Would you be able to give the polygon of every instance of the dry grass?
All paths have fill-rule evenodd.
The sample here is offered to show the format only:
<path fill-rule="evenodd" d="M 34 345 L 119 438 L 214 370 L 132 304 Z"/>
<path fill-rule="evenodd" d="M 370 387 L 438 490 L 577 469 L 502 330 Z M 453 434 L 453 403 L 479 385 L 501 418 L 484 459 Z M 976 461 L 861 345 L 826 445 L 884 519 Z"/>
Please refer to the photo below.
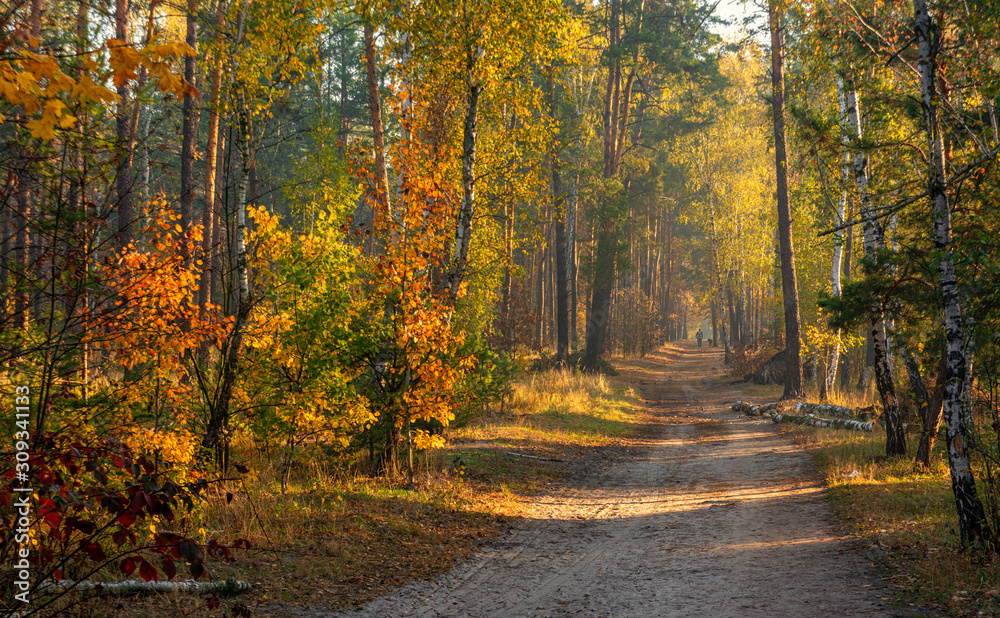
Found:
<path fill-rule="evenodd" d="M 564 444 L 598 446 L 607 444 L 615 438 L 635 435 L 643 419 L 637 416 L 638 396 L 634 391 L 615 382 L 603 375 L 573 373 L 565 369 L 531 375 L 514 383 L 512 395 L 503 415 L 484 418 L 454 434 L 457 440 L 490 440 L 500 443 L 531 439 L 544 444 Z"/>
<path fill-rule="evenodd" d="M 912 458 L 886 458 L 884 432 L 866 433 L 795 426 L 787 431 L 798 441 L 810 446 L 830 489 L 830 496 L 842 521 L 854 534 L 876 551 L 877 561 L 900 592 L 902 603 L 936 607 L 956 616 L 1000 616 L 1000 561 L 995 557 L 960 550 L 955 508 L 945 454 L 940 441 L 936 447 L 932 470 L 926 470 L 914 464 Z M 915 453 L 918 436 L 910 435 L 908 453 Z"/>
<path fill-rule="evenodd" d="M 911 455 L 916 452 L 918 435 L 909 435 L 908 458 L 886 458 L 884 432 L 867 433 L 789 425 L 781 430 L 811 449 L 830 489 L 829 495 L 842 522 L 874 551 L 879 565 L 900 592 L 899 603 L 932 607 L 956 616 L 1000 616 L 1000 560 L 995 556 L 960 550 L 954 501 L 943 443 L 939 441 L 936 446 L 931 471 L 915 465 Z M 851 408 L 864 408 L 877 403 L 877 394 L 871 388 L 867 391 L 834 391 L 828 403 Z M 774 401 L 781 395 L 782 386 L 740 385 L 754 403 Z M 804 401 L 818 401 L 818 387 L 808 382 Z"/>
<path fill-rule="evenodd" d="M 519 494 L 531 494 L 564 475 L 568 464 L 573 460 L 637 434 L 647 418 L 641 410 L 638 395 L 631 389 L 604 375 L 583 374 L 562 370 L 550 370 L 525 376 L 513 383 L 511 396 L 501 412 L 481 417 L 466 427 L 454 431 L 450 437 L 451 448 L 434 454 L 439 468 L 460 470 L 467 482 L 473 486 L 478 500 L 491 499 L 491 512 L 513 515 L 519 514 L 516 500 L 509 499 Z"/>
<path fill-rule="evenodd" d="M 638 432 L 643 420 L 635 393 L 604 377 L 552 371 L 527 376 L 513 383 L 513 394 L 502 414 L 493 414 L 452 433 L 448 447 L 417 457 L 417 490 L 406 491 L 404 478 L 371 478 L 347 474 L 316 452 L 292 472 L 288 491 L 282 494 L 278 467 L 261 456 L 244 453 L 238 458 L 249 465 L 251 473 L 218 489 L 181 527 L 201 541 L 248 539 L 253 549 L 235 551 L 236 563 L 208 562 L 214 578 L 234 577 L 254 583 L 254 592 L 232 599 L 221 599 L 221 609 L 208 609 L 205 598 L 178 594 L 89 601 L 80 606 L 84 615 L 135 617 L 186 616 L 235 615 L 243 605 L 255 616 L 281 616 L 299 608 L 334 609 L 360 604 L 412 579 L 431 578 L 470 554 L 481 540 L 499 533 L 506 518 L 519 514 L 518 496 L 536 491 L 564 475 L 567 466 L 574 458 Z"/>

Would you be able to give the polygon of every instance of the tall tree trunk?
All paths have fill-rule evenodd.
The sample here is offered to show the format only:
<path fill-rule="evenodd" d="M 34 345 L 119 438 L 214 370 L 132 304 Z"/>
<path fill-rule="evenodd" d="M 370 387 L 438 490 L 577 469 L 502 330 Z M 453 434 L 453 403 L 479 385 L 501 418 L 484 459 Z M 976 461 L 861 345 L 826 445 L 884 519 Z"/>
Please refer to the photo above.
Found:
<path fill-rule="evenodd" d="M 840 194 L 837 204 L 835 224 L 838 228 L 844 224 L 846 214 L 847 198 L 847 189 L 850 166 L 850 156 L 848 151 L 849 141 L 849 136 L 847 128 L 847 106 L 843 80 L 837 77 L 836 84 L 843 151 L 840 173 Z M 831 269 L 831 290 L 833 297 L 838 298 L 841 294 L 841 273 L 843 260 L 844 242 L 844 232 L 838 229 L 834 236 L 834 245 Z M 821 386 L 820 401 L 826 401 L 829 392 L 834 388 L 840 358 L 840 332 L 838 328 L 835 341 L 832 346 L 825 377 Z"/>
<path fill-rule="evenodd" d="M 224 474 L 228 468 L 230 403 L 236 379 L 246 321 L 249 317 L 252 305 L 247 265 L 246 226 L 247 194 L 257 146 L 245 94 L 240 91 L 235 113 L 238 122 L 236 144 L 241 154 L 241 172 L 237 189 L 235 239 L 233 246 L 235 262 L 235 278 L 233 284 L 236 300 L 233 328 L 226 341 L 222 377 L 215 400 L 211 408 L 210 417 L 203 445 L 214 449 L 217 463 Z M 246 3 L 240 12 L 236 47 L 243 46 L 246 22 Z M 230 80 L 234 79 L 239 67 L 234 65 Z"/>
<path fill-rule="evenodd" d="M 116 131 L 117 161 L 115 182 L 117 215 L 117 236 L 119 249 L 124 249 L 133 239 L 133 225 L 136 219 L 133 204 L 132 187 L 133 183 L 132 172 L 132 160 L 133 156 L 130 126 L 131 125 L 130 104 L 130 83 L 126 80 L 116 89 L 120 98 L 116 113 Z M 115 37 L 119 40 L 121 45 L 130 45 L 128 10 L 129 0 L 115 0 Z"/>
<path fill-rule="evenodd" d="M 719 319 L 720 331 L 713 333 L 715 344 L 719 345 L 718 339 L 721 337 L 724 350 L 724 359 L 728 362 L 730 347 L 727 325 L 726 308 L 724 297 L 724 286 L 722 277 L 717 228 L 713 197 L 709 195 L 710 213 L 711 246 L 713 263 L 715 295 L 713 307 L 717 307 L 720 314 Z"/>
<path fill-rule="evenodd" d="M 791 212 L 788 194 L 786 142 L 784 110 L 783 26 L 778 8 L 778 0 L 769 0 L 769 16 L 771 39 L 772 81 L 778 223 L 785 328 L 786 366 L 783 399 L 794 399 L 803 396 L 800 350 L 800 328 L 799 303 L 794 255 Z"/>
<path fill-rule="evenodd" d="M 540 249 L 532 254 L 533 274 L 534 279 L 533 282 L 535 287 L 534 296 L 535 319 L 533 340 L 539 352 L 543 346 L 544 336 L 544 303 L 545 279 L 544 275 L 545 271 L 544 249 Z"/>
<path fill-rule="evenodd" d="M 551 185 L 554 221 L 555 251 L 555 301 L 554 305 L 556 326 L 556 359 L 559 364 L 568 364 L 570 347 L 569 334 L 568 279 L 569 267 L 567 247 L 565 202 L 558 155 L 554 147 L 550 155 L 551 173 Z M 558 117 L 556 84 L 554 78 L 554 69 L 550 69 L 549 75 L 550 103 L 550 112 L 553 122 L 557 122 Z"/>
<path fill-rule="evenodd" d="M 915 457 L 915 462 L 921 464 L 926 468 L 930 468 L 930 460 L 942 420 L 944 389 L 947 380 L 948 364 L 948 349 L 944 346 L 938 366 L 934 390 L 929 399 L 925 389 L 921 396 L 926 400 L 921 402 L 921 412 L 922 430 L 920 440 Z"/>
<path fill-rule="evenodd" d="M 736 319 L 736 304 L 733 300 L 733 271 L 730 271 L 726 276 L 726 315 L 729 316 L 729 337 L 735 346 L 739 346 L 740 342 L 740 326 Z"/>
<path fill-rule="evenodd" d="M 90 230 L 86 205 L 86 184 L 87 178 L 85 157 L 86 145 L 78 142 L 74 146 L 73 163 L 76 173 L 73 177 L 71 189 L 72 197 L 71 210 L 77 213 L 78 221 L 79 240 L 83 248 L 77 279 L 89 282 L 93 240 Z M 87 319 L 80 320 L 80 364 L 79 373 L 81 385 L 81 394 L 85 403 L 89 400 L 90 368 L 90 346 Z M 77 9 L 76 24 L 76 52 L 82 60 L 89 44 L 89 8 L 87 2 L 80 2 Z M 91 298 L 91 290 L 84 288 L 75 304 L 82 305 L 79 310 L 88 317 Z M 82 137 L 84 133 L 84 121 L 78 117 L 76 127 Z M 77 74 L 78 79 L 84 75 L 85 69 L 81 60 Z"/>
<path fill-rule="evenodd" d="M 463 125 L 462 168 L 462 198 L 456 231 L 456 238 L 449 283 L 452 304 L 457 300 L 466 270 L 471 239 L 475 209 L 476 184 L 475 169 L 477 150 L 478 108 L 481 89 L 479 79 L 475 73 L 477 59 L 483 50 L 470 41 L 467 45 L 466 54 L 466 68 L 467 84 L 465 114 Z"/>
<path fill-rule="evenodd" d="M 971 411 L 966 395 L 968 379 L 965 335 L 956 274 L 952 252 L 951 212 L 946 187 L 942 133 L 938 117 L 936 83 L 937 66 L 936 57 L 940 43 L 940 31 L 936 29 L 924 0 L 914 0 L 915 27 L 918 51 L 922 103 L 928 140 L 928 154 L 927 187 L 932 209 L 934 243 L 941 256 L 938 269 L 945 316 L 945 336 L 948 359 L 943 401 L 943 409 L 946 425 L 950 469 L 962 544 L 979 545 L 987 540 L 984 511 L 977 494 L 968 451 L 968 433 L 971 422 Z"/>
<path fill-rule="evenodd" d="M 384 198 L 388 204 L 389 190 L 383 125 L 382 120 L 379 86 L 377 74 L 377 62 L 373 28 L 367 21 L 364 27 L 364 36 L 367 86 L 370 118 L 372 126 L 375 169 L 377 188 L 376 195 Z"/>
<path fill-rule="evenodd" d="M 203 318 L 207 317 L 208 305 L 212 300 L 214 255 L 218 233 L 215 223 L 218 210 L 217 183 L 219 155 L 222 72 L 222 57 L 213 57 L 210 90 L 208 133 L 206 152 L 206 167 L 204 189 L 204 206 L 202 215 L 203 235 L 202 245 L 203 263 L 199 289 L 199 302 L 200 312 Z M 225 0 L 217 0 L 215 37 L 221 37 L 225 26 L 226 4 Z M 205 364 L 208 360 L 208 345 L 204 344 L 200 351 L 201 362 Z"/>
<path fill-rule="evenodd" d="M 512 312 L 512 305 L 513 283 L 512 270 L 514 265 L 513 244 L 513 214 L 514 204 L 508 200 L 504 205 L 505 224 L 504 229 L 504 250 L 505 259 L 504 278 L 502 286 L 502 301 L 500 313 L 501 330 L 504 341 L 505 349 L 513 351 L 515 347 L 515 327 Z"/>
<path fill-rule="evenodd" d="M 597 240 L 592 297 L 586 323 L 586 349 L 582 367 L 587 371 L 596 371 L 598 361 L 605 353 L 609 332 L 611 305 L 616 272 L 617 239 L 615 235 L 617 220 L 614 196 L 604 194 L 596 226 Z M 621 101 L 621 59 L 608 68 L 603 114 L 603 141 L 604 179 L 611 179 L 618 175 L 616 161 L 620 161 L 616 148 L 619 143 L 617 132 L 622 122 L 622 115 L 628 115 L 629 101 Z M 608 39 L 610 47 L 620 43 L 620 0 L 611 0 Z"/>
<path fill-rule="evenodd" d="M 226 352 L 219 391 L 212 409 L 204 445 L 215 449 L 217 465 L 225 472 L 228 467 L 228 429 L 230 413 L 229 406 L 237 375 L 242 343 L 245 333 L 245 325 L 250 313 L 252 302 L 250 293 L 247 263 L 246 232 L 246 212 L 248 188 L 254 153 L 253 142 L 245 104 L 237 112 L 240 126 L 238 144 L 241 156 L 241 174 L 237 191 L 235 236 L 234 249 L 236 263 L 234 284 L 236 300 L 235 318 L 232 331 L 226 341 Z"/>
<path fill-rule="evenodd" d="M 182 106 L 182 137 L 180 191 L 180 207 L 181 225 L 185 232 L 190 231 L 194 223 L 193 205 L 195 188 L 194 177 L 194 164 L 199 116 L 197 99 L 190 93 L 185 93 Z M 197 0 L 188 0 L 186 20 L 186 44 L 197 50 Z M 184 78 L 187 83 L 193 85 L 195 81 L 196 60 L 194 56 L 187 56 L 184 62 Z M 190 262 L 191 256 L 185 245 L 183 252 L 186 261 Z"/>
<path fill-rule="evenodd" d="M 563 222 L 564 214 L 564 200 L 560 175 L 557 168 L 553 168 L 552 179 L 552 188 L 556 202 L 555 243 L 555 274 L 556 278 L 555 287 L 556 300 L 555 304 L 557 339 L 557 361 L 561 363 L 568 363 L 570 347 L 570 331 L 568 297 L 568 275 L 566 226 Z"/>
<path fill-rule="evenodd" d="M 850 281 L 851 277 L 851 265 L 853 249 L 854 226 L 850 226 L 847 230 L 846 236 L 843 269 L 843 277 L 844 281 Z M 841 366 L 840 370 L 841 374 L 840 387 L 842 391 L 848 390 L 850 386 L 851 374 L 851 357 L 850 353 L 845 353 L 841 355 Z M 849 219 L 852 215 L 849 201 L 849 208 L 845 215 L 845 219 Z"/>
<path fill-rule="evenodd" d="M 716 303 L 713 299 L 711 302 L 711 311 L 712 333 L 712 337 L 709 343 L 710 347 L 716 347 L 718 343 L 717 309 Z"/>
<path fill-rule="evenodd" d="M 886 426 L 886 455 L 906 455 L 906 442 L 902 419 L 895 391 L 893 374 L 888 352 L 889 344 L 882 301 L 878 298 L 872 298 L 870 310 L 871 319 L 870 331 L 876 387 L 883 407 Z M 849 125 L 857 152 L 853 158 L 854 171 L 859 197 L 859 213 L 862 217 L 864 234 L 863 243 L 865 259 L 870 268 L 876 265 L 879 251 L 885 247 L 884 230 L 872 211 L 869 185 L 867 156 L 860 143 L 863 134 L 860 119 L 860 101 L 854 86 L 846 86 L 845 98 Z"/>

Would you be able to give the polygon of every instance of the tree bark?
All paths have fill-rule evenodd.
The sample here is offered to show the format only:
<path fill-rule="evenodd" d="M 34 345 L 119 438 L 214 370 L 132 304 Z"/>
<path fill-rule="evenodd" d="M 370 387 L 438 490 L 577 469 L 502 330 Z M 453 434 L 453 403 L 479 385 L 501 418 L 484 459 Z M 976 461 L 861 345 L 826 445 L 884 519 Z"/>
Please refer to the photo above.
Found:
<path fill-rule="evenodd" d="M 235 291 L 236 307 L 233 329 L 226 341 L 226 352 L 219 391 L 212 409 L 204 443 L 206 447 L 214 448 L 217 464 L 224 473 L 228 467 L 228 428 L 230 413 L 229 406 L 236 379 L 245 327 L 252 305 L 247 267 L 246 232 L 246 213 L 248 186 L 254 151 L 245 102 L 237 112 L 240 124 L 238 145 L 241 152 L 241 174 L 237 192 L 235 239 L 234 248 L 236 263 Z"/>
<path fill-rule="evenodd" d="M 854 227 L 852 226 L 847 229 L 845 245 L 843 268 L 843 281 L 850 281 L 851 277 L 851 265 L 853 250 Z M 841 391 L 846 391 L 850 387 L 851 373 L 851 356 L 849 353 L 841 354 L 841 366 L 840 371 L 841 375 L 840 384 Z M 851 216 L 850 201 L 849 207 L 845 215 L 845 219 Z"/>
<path fill-rule="evenodd" d="M 377 74 L 377 62 L 374 38 L 374 32 L 371 24 L 366 22 L 364 29 L 364 36 L 367 85 L 370 117 L 372 126 L 375 169 L 377 187 L 376 194 L 380 199 L 385 199 L 388 205 L 389 193 L 387 166 L 385 156 L 385 146 L 380 99 L 379 84 Z"/>
<path fill-rule="evenodd" d="M 615 236 L 617 204 L 612 204 L 616 196 L 605 194 L 602 198 L 601 210 L 598 214 L 593 289 L 590 306 L 586 321 L 586 349 L 582 365 L 585 371 L 596 371 L 598 361 L 605 353 L 608 340 L 612 296 L 616 272 L 617 240 Z M 603 179 L 617 178 L 621 158 L 617 150 L 623 143 L 617 136 L 618 129 L 627 123 L 630 101 L 622 98 L 621 69 L 621 59 L 608 68 L 603 115 L 603 156 L 604 164 Z M 621 40 L 620 0 L 611 0 L 608 34 L 609 47 L 617 46 Z"/>
<path fill-rule="evenodd" d="M 886 452 L 889 456 L 906 454 L 906 443 L 904 429 L 896 395 L 892 369 L 889 359 L 889 343 L 886 329 L 883 304 L 880 298 L 872 298 L 870 309 L 870 332 L 876 385 L 884 411 L 886 426 Z M 869 268 L 875 267 L 879 251 L 885 247 L 883 227 L 873 215 L 869 190 L 868 163 L 866 154 L 860 143 L 863 134 L 860 119 L 860 101 L 852 84 L 846 87 L 845 95 L 848 119 L 854 144 L 857 149 L 853 161 L 854 171 L 859 197 L 859 213 L 863 219 L 863 240 L 864 256 Z"/>
<path fill-rule="evenodd" d="M 921 407 L 922 433 L 915 457 L 915 462 L 921 464 L 926 468 L 930 468 L 930 459 L 942 420 L 944 388 L 947 377 L 948 365 L 948 359 L 947 348 L 944 346 L 938 366 L 934 390 L 927 401 Z M 926 390 L 923 396 L 927 397 Z"/>
<path fill-rule="evenodd" d="M 568 280 L 569 266 L 567 248 L 565 200 L 563 189 L 558 155 L 554 148 L 550 154 L 552 199 L 553 207 L 555 246 L 555 301 L 554 305 L 556 328 L 556 360 L 558 364 L 568 364 L 570 345 L 568 294 Z M 550 69 L 549 75 L 550 103 L 550 112 L 553 122 L 558 122 L 557 92 L 554 77 L 554 69 Z"/>
<path fill-rule="evenodd" d="M 504 230 L 504 248 L 505 262 L 500 313 L 500 328 L 504 343 L 504 349 L 513 351 L 515 347 L 515 338 L 512 308 L 513 279 L 512 274 L 513 264 L 513 212 L 514 204 L 508 200 L 504 203 L 504 215 L 505 219 Z"/>
<path fill-rule="evenodd" d="M 133 225 L 136 219 L 133 205 L 132 186 L 132 160 L 133 156 L 130 126 L 130 83 L 126 80 L 116 89 L 120 99 L 116 112 L 116 131 L 117 161 L 115 182 L 117 215 L 117 237 L 119 250 L 127 247 L 133 240 Z M 128 0 L 115 0 L 115 37 L 124 45 L 130 44 L 128 12 Z"/>
<path fill-rule="evenodd" d="M 483 50 L 470 41 L 466 51 L 467 85 L 465 116 L 463 124 L 462 169 L 462 188 L 463 194 L 456 231 L 456 239 L 452 266 L 450 274 L 450 290 L 452 304 L 457 300 L 466 270 L 471 239 L 475 209 L 475 172 L 477 140 L 478 109 L 481 86 L 475 72 L 477 59 Z"/>
<path fill-rule="evenodd" d="M 192 230 L 194 222 L 193 208 L 195 187 L 194 178 L 194 161 L 199 119 L 198 102 L 192 94 L 185 93 L 182 106 L 182 138 L 180 188 L 180 207 L 181 225 L 185 232 Z M 197 50 L 197 0 L 188 0 L 186 20 L 186 44 Z M 184 79 L 189 84 L 194 84 L 195 78 L 196 61 L 194 56 L 188 56 L 184 62 Z M 190 263 L 191 256 L 185 245 L 183 252 L 186 262 Z"/>
<path fill-rule="evenodd" d="M 235 114 L 238 122 L 236 143 L 241 155 L 241 171 L 237 192 L 235 238 L 233 249 L 235 256 L 235 279 L 233 283 L 236 301 L 233 329 L 226 341 L 225 357 L 219 389 L 212 406 L 208 425 L 203 445 L 214 449 L 218 466 L 224 474 L 228 467 L 229 443 L 228 429 L 230 413 L 229 406 L 236 379 L 246 321 L 249 317 L 252 306 L 247 266 L 246 225 L 247 194 L 257 146 L 252 128 L 249 108 L 244 94 L 240 92 Z M 240 13 L 236 46 L 244 43 L 246 3 Z M 238 67 L 234 66 L 231 79 L 235 77 Z"/>
<path fill-rule="evenodd" d="M 791 213 L 788 194 L 786 138 L 784 111 L 784 90 L 783 27 L 776 0 L 769 0 L 769 16 L 771 39 L 772 81 L 778 223 L 785 328 L 786 366 L 783 399 L 799 398 L 803 395 L 800 350 L 800 328 L 799 303 L 794 255 Z"/>
<path fill-rule="evenodd" d="M 839 228 L 845 221 L 847 201 L 847 187 L 850 169 L 849 138 L 847 127 L 847 107 L 843 80 L 837 77 L 836 84 L 843 151 L 840 173 L 840 193 L 837 205 L 835 224 Z M 834 235 L 834 245 L 831 269 L 831 292 L 833 297 L 838 298 L 841 294 L 841 276 L 844 247 L 844 231 L 839 229 Z M 829 392 L 833 390 L 835 384 L 840 358 L 840 331 L 838 330 L 830 352 L 825 376 L 822 385 L 820 396 L 821 401 L 825 401 Z"/>
<path fill-rule="evenodd" d="M 968 433 L 971 422 L 971 411 L 966 395 L 968 377 L 967 373 L 966 342 L 958 286 L 952 251 L 951 211 L 946 189 L 943 140 L 938 117 L 936 83 L 937 66 L 936 57 L 940 43 L 939 34 L 923 0 L 914 0 L 915 27 L 919 59 L 918 65 L 923 109 L 928 140 L 928 155 L 927 186 L 932 209 L 934 243 L 940 255 L 938 268 L 944 312 L 947 356 L 947 377 L 944 388 L 943 409 L 946 425 L 950 469 L 962 543 L 968 545 L 979 545 L 987 540 L 984 510 L 977 494 L 968 451 Z"/>
<path fill-rule="evenodd" d="M 714 347 L 718 346 L 718 337 L 717 316 L 717 312 L 716 303 L 713 299 L 711 302 L 711 311 L 712 333 L 712 338 L 710 342 L 710 347 Z"/>
<path fill-rule="evenodd" d="M 201 316 L 206 319 L 208 305 L 212 300 L 214 252 L 218 233 L 215 225 L 216 213 L 218 212 L 217 181 L 218 172 L 222 74 L 222 57 L 212 58 L 213 65 L 211 77 L 208 130 L 204 195 L 204 207 L 202 215 L 203 234 L 202 245 L 203 262 L 199 290 L 199 304 Z M 216 9 L 216 26 L 215 37 L 221 37 L 225 26 L 226 4 L 223 0 L 217 0 Z M 208 361 L 208 344 L 202 346 L 200 353 L 202 364 Z"/>

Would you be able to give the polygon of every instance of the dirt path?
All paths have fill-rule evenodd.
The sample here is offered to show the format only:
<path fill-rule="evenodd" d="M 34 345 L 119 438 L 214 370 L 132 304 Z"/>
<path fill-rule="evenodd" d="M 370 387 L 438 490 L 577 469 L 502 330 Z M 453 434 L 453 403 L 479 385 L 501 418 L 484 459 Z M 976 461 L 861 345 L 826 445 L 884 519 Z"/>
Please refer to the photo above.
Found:
<path fill-rule="evenodd" d="M 672 346 L 627 369 L 623 375 L 640 389 L 657 421 L 647 436 L 609 460 L 593 463 L 560 487 L 535 498 L 529 516 L 506 535 L 484 545 L 478 555 L 432 582 L 413 582 L 348 616 L 835 616 L 906 615 L 890 608 L 887 592 L 862 557 L 838 531 L 809 457 L 768 424 L 735 416 L 728 406 L 741 396 L 737 388 L 711 381 L 720 373 L 721 353 L 707 348 Z"/>

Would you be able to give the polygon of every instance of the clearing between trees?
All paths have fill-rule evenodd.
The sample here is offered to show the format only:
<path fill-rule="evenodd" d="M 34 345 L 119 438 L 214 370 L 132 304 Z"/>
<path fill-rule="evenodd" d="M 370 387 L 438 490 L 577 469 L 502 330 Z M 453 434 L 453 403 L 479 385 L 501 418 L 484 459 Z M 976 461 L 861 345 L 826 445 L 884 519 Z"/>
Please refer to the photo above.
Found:
<path fill-rule="evenodd" d="M 414 581 L 344 616 L 557 616 L 561 615 L 754 616 L 912 615 L 909 610 L 891 608 L 891 594 L 868 563 L 857 543 L 844 536 L 836 524 L 810 456 L 772 425 L 738 416 L 728 407 L 743 396 L 738 385 L 724 384 L 721 351 L 686 343 L 670 345 L 644 359 L 623 365 L 622 376 L 641 391 L 653 421 L 640 437 L 585 460 L 569 478 L 534 497 L 523 518 L 508 533 L 484 544 L 474 557 L 432 581 Z M 280 611 L 302 616 L 330 615 L 329 608 L 284 608 Z"/>

